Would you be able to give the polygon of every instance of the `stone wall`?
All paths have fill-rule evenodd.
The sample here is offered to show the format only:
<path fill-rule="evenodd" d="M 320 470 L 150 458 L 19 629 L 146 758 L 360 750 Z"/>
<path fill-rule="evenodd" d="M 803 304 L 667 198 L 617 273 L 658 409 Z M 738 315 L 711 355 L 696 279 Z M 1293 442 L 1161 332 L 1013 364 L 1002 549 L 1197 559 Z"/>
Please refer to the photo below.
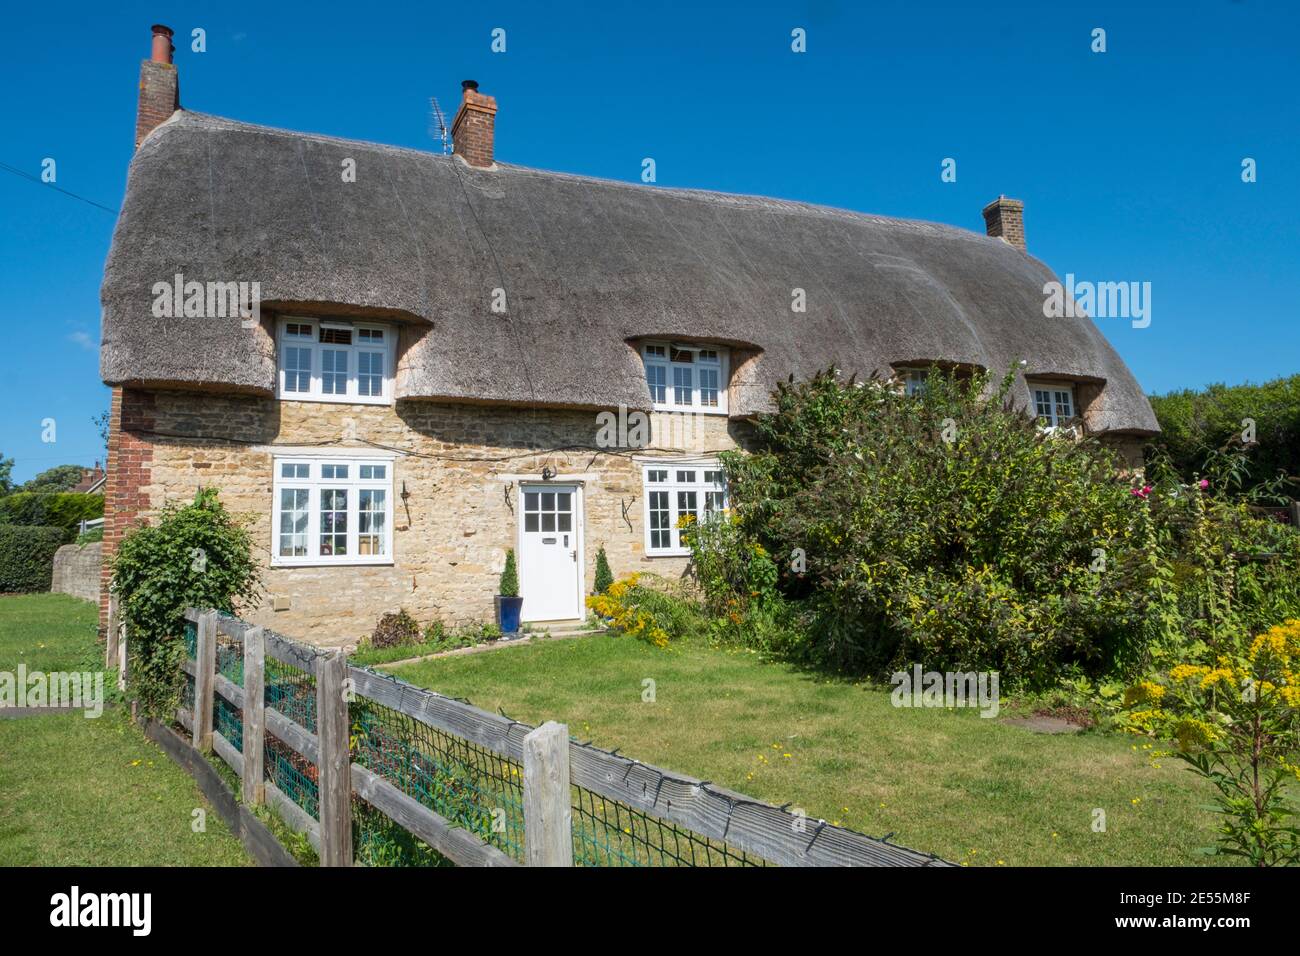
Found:
<path fill-rule="evenodd" d="M 490 619 L 506 549 L 516 546 L 519 476 L 538 476 L 546 466 L 563 478 L 581 477 L 585 502 L 585 585 L 590 592 L 597 549 L 603 545 L 615 576 L 641 570 L 678 578 L 686 568 L 685 557 L 647 557 L 644 551 L 643 489 L 637 455 L 700 453 L 734 448 L 743 443 L 749 426 L 720 416 L 653 415 L 647 449 L 598 449 L 596 412 L 404 401 L 392 406 L 289 402 L 255 397 L 159 391 L 151 393 L 149 432 L 135 437 L 149 445 L 149 463 L 140 492 L 150 505 L 140 513 L 149 518 L 168 501 L 190 500 L 199 485 L 219 487 L 225 507 L 248 518 L 264 570 L 265 600 L 244 616 L 286 634 L 324 644 L 349 644 L 370 633 L 380 614 L 403 607 L 423 623 L 437 616 L 450 624 Z M 292 452 L 319 454 L 345 449 L 395 452 L 393 566 L 271 568 L 273 455 Z"/>
<path fill-rule="evenodd" d="M 96 542 L 81 545 L 70 544 L 59 547 L 54 556 L 51 592 L 67 594 L 97 603 L 100 597 L 102 543 Z"/>

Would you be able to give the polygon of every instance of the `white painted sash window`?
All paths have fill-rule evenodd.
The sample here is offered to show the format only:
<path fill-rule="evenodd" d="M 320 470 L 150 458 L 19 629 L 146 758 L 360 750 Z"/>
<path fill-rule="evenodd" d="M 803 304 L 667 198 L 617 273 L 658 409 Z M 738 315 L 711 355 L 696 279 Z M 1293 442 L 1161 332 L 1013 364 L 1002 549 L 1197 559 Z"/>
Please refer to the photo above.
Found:
<path fill-rule="evenodd" d="M 291 318 L 280 321 L 278 333 L 279 375 L 279 397 L 283 399 L 378 404 L 391 404 L 396 331 L 394 327 L 338 321 Z"/>
<path fill-rule="evenodd" d="M 1052 429 L 1067 425 L 1075 416 L 1075 406 L 1072 386 L 1058 384 L 1029 383 L 1034 399 L 1035 412 L 1042 426 Z"/>
<path fill-rule="evenodd" d="M 685 516 L 693 516 L 696 521 L 708 521 L 726 510 L 726 492 L 723 472 L 717 462 L 699 463 L 686 463 L 666 461 L 643 465 L 643 482 L 645 506 L 645 554 L 652 556 L 688 555 L 690 550 L 682 544 L 680 524 Z"/>
<path fill-rule="evenodd" d="M 392 462 L 357 459 L 338 460 L 278 458 L 274 460 L 272 566 L 392 563 Z"/>
<path fill-rule="evenodd" d="M 725 348 L 651 341 L 641 347 L 647 382 L 654 408 L 660 410 L 726 413 L 726 407 L 729 355 Z"/>

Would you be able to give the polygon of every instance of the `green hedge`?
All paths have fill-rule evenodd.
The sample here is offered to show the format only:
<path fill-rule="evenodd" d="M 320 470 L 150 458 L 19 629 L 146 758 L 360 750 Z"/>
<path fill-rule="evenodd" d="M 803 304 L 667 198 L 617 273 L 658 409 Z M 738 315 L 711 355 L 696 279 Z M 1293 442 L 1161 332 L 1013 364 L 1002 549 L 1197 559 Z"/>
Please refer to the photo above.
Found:
<path fill-rule="evenodd" d="M 65 541 L 66 531 L 59 527 L 12 525 L 0 525 L 0 593 L 27 592 L 48 592 L 51 585 L 54 553 Z"/>
<path fill-rule="evenodd" d="M 71 542 L 79 529 L 79 523 L 83 520 L 92 520 L 103 516 L 104 498 L 100 495 L 72 492 L 49 493 L 35 492 L 18 492 L 0 498 L 0 525 L 10 525 L 60 527 L 64 530 L 65 542 Z"/>

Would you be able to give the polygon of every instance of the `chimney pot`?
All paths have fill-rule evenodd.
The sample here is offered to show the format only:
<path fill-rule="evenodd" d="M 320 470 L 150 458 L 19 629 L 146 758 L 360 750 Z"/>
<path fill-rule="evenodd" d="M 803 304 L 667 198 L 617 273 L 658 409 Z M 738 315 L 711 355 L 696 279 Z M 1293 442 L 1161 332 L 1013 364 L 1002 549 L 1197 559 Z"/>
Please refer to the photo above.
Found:
<path fill-rule="evenodd" d="M 171 64 L 173 60 L 174 47 L 172 43 L 173 30 L 165 25 L 157 24 L 152 26 L 152 36 L 151 62 Z"/>
<path fill-rule="evenodd" d="M 1027 252 L 1023 221 L 1023 201 L 1002 196 L 986 205 L 983 209 L 987 236 L 1000 238 L 1023 252 Z"/>
<path fill-rule="evenodd" d="M 479 86 L 478 82 L 474 80 L 462 80 L 461 85 L 463 91 L 477 91 Z"/>
<path fill-rule="evenodd" d="M 152 27 L 151 57 L 141 62 L 135 143 L 136 147 L 156 128 L 168 119 L 180 108 L 177 70 L 172 62 L 173 47 L 171 41 L 174 32 L 166 25 L 156 24 Z"/>

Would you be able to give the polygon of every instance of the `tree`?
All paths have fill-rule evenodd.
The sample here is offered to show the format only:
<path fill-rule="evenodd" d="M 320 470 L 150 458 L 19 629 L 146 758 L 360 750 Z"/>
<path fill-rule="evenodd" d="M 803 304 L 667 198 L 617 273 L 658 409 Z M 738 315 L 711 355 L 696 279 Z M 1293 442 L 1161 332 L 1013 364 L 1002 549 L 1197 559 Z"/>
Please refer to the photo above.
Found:
<path fill-rule="evenodd" d="M 111 417 L 110 411 L 106 410 L 99 415 L 91 417 L 91 421 L 98 431 L 106 451 L 109 443 L 109 436 Z"/>
<path fill-rule="evenodd" d="M 22 485 L 18 490 L 24 492 L 52 493 L 72 491 L 82 478 L 83 470 L 81 466 L 73 464 L 64 464 L 43 471 Z"/>
<path fill-rule="evenodd" d="M 14 464 L 14 459 L 7 459 L 0 453 L 0 496 L 6 495 L 13 491 L 14 487 L 12 480 L 12 471 Z"/>
<path fill-rule="evenodd" d="M 1219 382 L 1199 390 L 1187 389 L 1149 398 L 1163 432 L 1152 441 L 1154 446 L 1165 453 L 1186 481 L 1197 477 L 1217 448 L 1247 448 L 1250 457 L 1244 480 L 1247 488 L 1275 479 L 1279 473 L 1295 478 L 1300 477 L 1300 373 L 1260 384 L 1225 385 Z M 1293 497 L 1300 497 L 1300 485 L 1292 484 L 1283 490 Z"/>

